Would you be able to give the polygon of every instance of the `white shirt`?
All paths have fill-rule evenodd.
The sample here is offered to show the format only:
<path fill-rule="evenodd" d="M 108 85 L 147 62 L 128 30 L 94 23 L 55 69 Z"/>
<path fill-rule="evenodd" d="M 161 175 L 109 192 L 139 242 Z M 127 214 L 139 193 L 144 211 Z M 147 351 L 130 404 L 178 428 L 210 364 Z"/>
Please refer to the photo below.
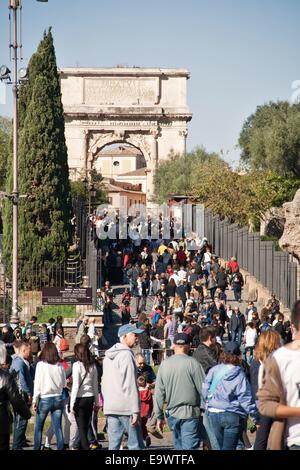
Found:
<path fill-rule="evenodd" d="M 169 279 L 169 281 L 172 279 L 174 279 L 174 281 L 177 287 L 179 285 L 180 279 L 179 275 L 174 273 L 174 274 L 171 275 Z"/>
<path fill-rule="evenodd" d="M 247 327 L 246 331 L 245 332 L 245 346 L 248 347 L 254 347 L 256 342 L 257 336 L 257 332 L 255 328 L 253 328 Z"/>
<path fill-rule="evenodd" d="M 63 389 L 66 385 L 66 376 L 65 371 L 62 364 L 59 363 L 54 365 L 48 363 L 43 361 L 38 362 L 36 367 L 34 384 L 33 403 L 37 402 L 37 398 L 43 398 L 57 396 L 61 396 Z"/>
<path fill-rule="evenodd" d="M 300 360 L 300 350 L 292 350 L 284 346 L 274 352 L 273 356 L 277 363 L 278 364 L 285 393 L 287 402 L 287 406 L 300 408 L 300 366 L 299 368 Z M 287 424 L 286 428 L 287 444 L 288 447 L 295 445 L 300 446 L 300 417 L 294 417 L 286 419 Z"/>
<path fill-rule="evenodd" d="M 211 256 L 212 256 L 210 252 L 206 252 L 204 253 L 203 262 L 204 264 L 212 262 L 211 261 Z"/>
<path fill-rule="evenodd" d="M 73 364 L 72 373 L 73 382 L 71 394 L 70 409 L 73 410 L 76 398 L 81 397 L 92 397 L 90 396 L 98 397 L 98 375 L 97 370 L 95 365 L 91 366 L 88 373 L 86 375 L 86 370 L 83 364 L 79 360 Z"/>
<path fill-rule="evenodd" d="M 180 280 L 185 280 L 187 277 L 187 272 L 185 270 L 181 269 L 178 272 L 179 281 Z"/>

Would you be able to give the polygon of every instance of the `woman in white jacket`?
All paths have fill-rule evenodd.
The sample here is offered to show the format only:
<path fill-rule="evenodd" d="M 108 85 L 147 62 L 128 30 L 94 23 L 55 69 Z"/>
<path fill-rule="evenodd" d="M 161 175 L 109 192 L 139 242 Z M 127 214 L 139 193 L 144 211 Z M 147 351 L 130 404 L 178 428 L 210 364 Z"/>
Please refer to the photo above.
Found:
<path fill-rule="evenodd" d="M 42 436 L 44 424 L 49 412 L 51 412 L 52 424 L 56 437 L 58 451 L 64 449 L 64 443 L 61 425 L 64 402 L 63 395 L 63 390 L 66 386 L 66 375 L 63 366 L 59 361 L 59 356 L 56 346 L 52 343 L 48 342 L 44 346 L 43 350 L 40 356 L 40 360 L 37 364 L 35 374 L 33 401 L 33 408 L 36 413 L 36 418 L 34 434 L 34 450 L 41 450 Z"/>
<path fill-rule="evenodd" d="M 93 409 L 98 410 L 98 375 L 95 363 L 87 346 L 82 344 L 76 344 L 74 350 L 75 356 L 78 361 L 73 364 L 72 373 L 73 381 L 70 404 L 70 410 L 74 413 L 79 432 L 81 447 L 82 450 L 89 450 L 88 433 L 89 425 L 92 417 Z"/>

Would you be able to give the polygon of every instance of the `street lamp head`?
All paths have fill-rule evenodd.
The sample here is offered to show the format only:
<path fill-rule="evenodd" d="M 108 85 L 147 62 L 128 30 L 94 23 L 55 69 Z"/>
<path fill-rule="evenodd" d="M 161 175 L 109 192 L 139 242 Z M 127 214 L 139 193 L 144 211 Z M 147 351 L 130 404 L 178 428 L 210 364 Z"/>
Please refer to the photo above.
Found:
<path fill-rule="evenodd" d="M 24 81 L 28 80 L 28 69 L 24 67 L 19 70 L 19 79 L 20 81 Z"/>
<path fill-rule="evenodd" d="M 90 188 L 90 196 L 93 198 L 95 198 L 97 194 L 96 188 L 95 188 L 93 184 L 92 184 Z"/>
<path fill-rule="evenodd" d="M 1 80 L 5 79 L 4 80 L 9 78 L 11 72 L 9 68 L 5 65 L 2 65 L 0 68 L 0 78 Z"/>

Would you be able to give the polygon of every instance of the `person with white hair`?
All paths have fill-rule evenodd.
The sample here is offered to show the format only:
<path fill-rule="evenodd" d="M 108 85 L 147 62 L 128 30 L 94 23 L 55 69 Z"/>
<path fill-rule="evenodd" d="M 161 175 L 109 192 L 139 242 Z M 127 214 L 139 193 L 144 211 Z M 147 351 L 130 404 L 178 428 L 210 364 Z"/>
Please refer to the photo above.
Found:
<path fill-rule="evenodd" d="M 8 406 L 12 405 L 15 415 L 21 416 L 26 420 L 30 419 L 31 415 L 30 410 L 26 403 L 21 396 L 16 383 L 12 375 L 6 370 L 7 354 L 5 344 L 1 341 L 0 348 L 0 424 L 0 450 L 9 450 L 9 443 L 12 420 L 12 416 Z"/>
<path fill-rule="evenodd" d="M 141 429 L 140 412 L 140 402 L 139 393 L 136 381 L 137 377 L 137 369 L 134 356 L 132 349 L 138 343 L 138 337 L 144 330 L 138 329 L 135 325 L 127 324 L 120 327 L 118 332 L 119 342 L 107 351 L 103 362 L 102 391 L 104 399 L 104 405 L 103 412 L 107 417 L 107 426 L 109 446 L 109 450 L 120 450 L 122 439 L 124 432 L 128 432 L 128 450 L 142 450 L 144 446 Z"/>

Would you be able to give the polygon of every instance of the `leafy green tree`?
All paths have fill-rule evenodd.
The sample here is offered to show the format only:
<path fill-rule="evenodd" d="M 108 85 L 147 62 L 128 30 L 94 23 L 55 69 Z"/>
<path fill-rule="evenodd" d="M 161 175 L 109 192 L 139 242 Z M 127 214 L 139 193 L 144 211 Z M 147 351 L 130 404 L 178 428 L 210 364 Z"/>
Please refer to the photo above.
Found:
<path fill-rule="evenodd" d="M 241 226 L 251 225 L 258 229 L 262 215 L 269 207 L 280 206 L 285 202 L 291 200 L 300 185 L 300 180 L 295 178 L 288 178 L 271 171 L 255 171 L 241 172 L 232 170 L 229 165 L 216 154 L 210 154 L 201 149 L 191 153 L 186 156 L 172 155 L 170 159 L 161 163 L 155 176 L 155 183 L 157 202 L 166 202 L 170 193 L 185 194 L 192 202 L 201 203 L 212 210 L 214 214 L 219 214 L 222 218 L 226 218 L 232 223 L 237 223 Z"/>
<path fill-rule="evenodd" d="M 69 174 L 67 159 L 67 150 L 64 133 L 64 120 L 59 79 L 51 29 L 45 35 L 29 64 L 29 82 L 25 85 L 20 103 L 19 165 L 19 189 L 21 194 L 26 193 L 30 194 L 29 200 L 19 202 L 19 257 L 23 264 L 27 263 L 40 265 L 65 261 L 71 238 L 71 204 Z M 4 224 L 4 254 L 9 267 L 11 263 L 11 227 Z M 6 214 L 7 220 L 12 210 L 7 210 Z"/>
<path fill-rule="evenodd" d="M 90 173 L 90 184 L 92 184 L 95 190 L 96 194 L 92 201 L 93 205 L 98 205 L 106 203 L 108 201 L 106 192 L 102 182 L 104 181 L 102 175 L 97 172 L 94 168 Z M 76 181 L 71 181 L 70 186 L 71 184 L 71 192 L 72 200 L 80 200 L 88 206 L 89 200 L 89 182 L 82 177 Z"/>
<path fill-rule="evenodd" d="M 255 170 L 263 170 L 274 171 L 288 177 L 300 178 L 300 104 L 295 104 L 291 105 L 287 102 L 278 101 L 277 103 L 271 102 L 262 106 L 258 106 L 255 113 L 250 116 L 244 123 L 239 139 L 239 145 L 241 149 L 241 159 L 248 168 Z"/>
<path fill-rule="evenodd" d="M 7 170 L 9 162 L 9 158 L 8 158 L 10 151 L 10 140 L 12 127 L 10 119 L 2 117 L 0 117 L 0 190 L 5 190 L 6 186 Z"/>

